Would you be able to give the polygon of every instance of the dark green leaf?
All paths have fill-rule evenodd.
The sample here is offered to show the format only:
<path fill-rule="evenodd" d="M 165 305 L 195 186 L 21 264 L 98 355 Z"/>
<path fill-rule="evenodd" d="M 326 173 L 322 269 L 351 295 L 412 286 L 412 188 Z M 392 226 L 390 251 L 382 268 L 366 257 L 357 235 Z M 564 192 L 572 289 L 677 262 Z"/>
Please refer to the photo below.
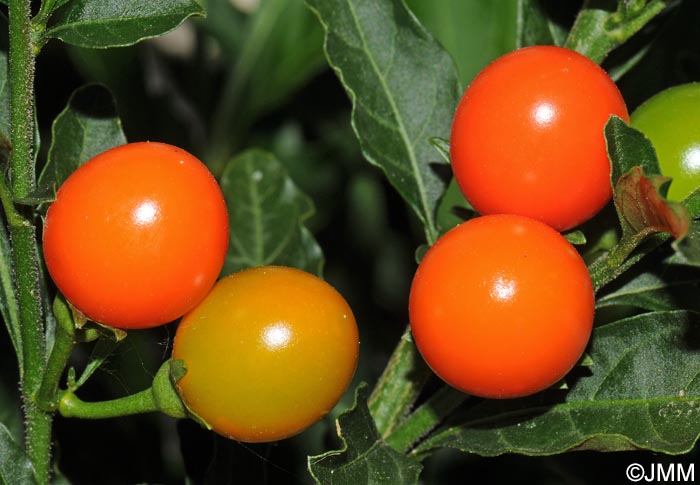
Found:
<path fill-rule="evenodd" d="M 308 0 L 307 2 L 317 14 L 326 32 L 325 48 L 327 56 L 353 102 L 352 123 L 367 160 L 383 169 L 389 180 L 414 210 L 423 223 L 428 241 L 433 243 L 439 235 L 436 219 L 436 207 L 445 190 L 446 182 L 442 175 L 435 171 L 436 153 L 430 142 L 431 137 L 449 138 L 452 116 L 461 92 L 453 60 L 449 56 L 406 8 L 402 0 L 380 0 L 372 2 L 355 2 L 348 0 Z"/>
<path fill-rule="evenodd" d="M 299 190 L 277 159 L 271 154 L 257 150 L 250 150 L 238 156 L 229 162 L 222 175 L 221 184 L 229 211 L 230 227 L 230 245 L 224 266 L 223 274 L 227 274 L 246 268 L 273 264 L 294 267 L 319 275 L 322 271 L 323 257 L 321 250 L 313 236 L 303 224 L 314 212 L 313 204 L 309 197 Z"/>
<path fill-rule="evenodd" d="M 58 188 L 73 171 L 96 155 L 111 148 L 126 143 L 126 141 L 111 93 L 102 85 L 89 85 L 75 90 L 66 107 L 54 121 L 52 128 L 52 139 L 47 162 L 39 178 L 39 186 Z"/>
<path fill-rule="evenodd" d="M 0 314 L 5 324 L 19 362 L 22 369 L 23 357 L 22 336 L 20 328 L 19 309 L 16 293 L 15 282 L 13 276 L 13 259 L 11 246 L 8 233 L 3 218 L 0 216 Z"/>
<path fill-rule="evenodd" d="M 41 9 L 42 13 L 38 16 L 44 19 L 48 19 L 52 13 L 64 5 L 73 0 L 42 0 L 41 5 Z"/>
<path fill-rule="evenodd" d="M 668 311 L 680 308 L 700 310 L 700 302 L 696 296 L 700 291 L 700 276 L 687 271 L 683 272 L 666 267 L 664 271 L 644 272 L 623 283 L 603 296 L 599 296 L 596 300 L 596 308 L 602 308 L 614 306 L 629 306 L 651 311 Z"/>
<path fill-rule="evenodd" d="M 516 40 L 516 48 L 537 45 L 562 45 L 568 33 L 561 26 L 549 19 L 543 9 L 542 2 L 535 0 L 518 0 L 518 10 Z"/>
<path fill-rule="evenodd" d="M 437 151 L 442 158 L 446 164 L 451 165 L 450 145 L 449 140 L 443 138 L 437 137 L 431 137 L 430 142 Z"/>
<path fill-rule="evenodd" d="M 490 456 L 513 452 L 531 455 L 548 455 L 576 449 L 606 451 L 644 449 L 676 454 L 691 451 L 700 434 L 700 381 L 697 377 L 700 366 L 700 316 L 696 313 L 678 311 L 645 314 L 595 328 L 589 351 L 592 361 L 590 366 L 577 368 L 567 379 L 569 390 L 543 392 L 528 398 L 513 400 L 487 400 L 470 408 L 466 408 L 447 425 L 421 444 L 416 452 L 426 452 L 441 447 L 451 447 L 467 452 Z"/>
<path fill-rule="evenodd" d="M 635 166 L 642 166 L 645 175 L 657 175 L 661 174 L 655 150 L 649 140 L 639 131 L 631 127 L 627 123 L 617 116 L 612 116 L 605 125 L 605 134 L 608 154 L 611 161 L 611 181 L 613 188 L 621 176 Z"/>
<path fill-rule="evenodd" d="M 37 482 L 34 476 L 34 469 L 30 460 L 25 453 L 22 447 L 15 443 L 8 429 L 0 422 L 0 485 L 25 485 L 36 484 Z"/>
<path fill-rule="evenodd" d="M 430 248 L 427 244 L 423 244 L 419 246 L 415 250 L 414 254 L 414 258 L 416 263 L 419 264 L 425 256 Z"/>
<path fill-rule="evenodd" d="M 238 16 L 231 13 L 232 6 L 221 0 L 216 0 L 217 5 L 215 11 L 224 13 L 222 18 L 209 17 L 205 22 L 223 43 L 228 55 L 229 75 L 215 113 L 208 158 L 218 163 L 226 162 L 229 151 L 237 144 L 241 144 L 240 136 L 254 120 L 286 100 L 292 93 L 325 67 L 322 47 L 323 31 L 313 15 L 302 1 L 268 0 L 261 2 L 246 22 L 235 22 Z M 245 36 L 237 36 L 230 31 L 238 25 L 242 25 Z"/>
<path fill-rule="evenodd" d="M 380 177 L 374 173 L 358 172 L 348 182 L 347 210 L 348 224 L 352 229 L 354 242 L 368 252 L 377 253 L 384 243 L 391 238 L 391 228 L 389 222 L 385 190 Z"/>
<path fill-rule="evenodd" d="M 689 212 L 690 217 L 695 219 L 700 218 L 700 190 L 696 190 L 693 192 L 683 200 L 683 204 Z"/>
<path fill-rule="evenodd" d="M 287 99 L 289 95 L 321 70 L 325 65 L 322 47 L 323 37 L 322 29 L 308 8 L 300 1 L 278 0 L 267 0 L 262 2 L 252 18 L 252 23 L 241 53 L 239 68 L 245 62 L 250 76 L 246 77 L 248 110 L 256 114 L 264 113 Z M 233 74 L 238 77 L 243 73 L 238 69 Z"/>
<path fill-rule="evenodd" d="M 214 38 L 221 47 L 225 56 L 231 59 L 236 59 L 245 45 L 246 35 L 246 21 L 251 17 L 238 9 L 228 0 L 208 0 L 206 6 L 206 18 L 200 20 L 197 23 L 205 32 Z"/>
<path fill-rule="evenodd" d="M 621 78 L 628 72 L 638 65 L 651 49 L 653 42 L 650 42 L 643 46 L 627 59 L 620 63 L 612 67 L 607 71 L 610 78 L 617 82 Z"/>
<path fill-rule="evenodd" d="M 309 471 L 318 483 L 324 485 L 354 485 L 359 484 L 376 485 L 380 484 L 393 485 L 397 484 L 410 485 L 418 482 L 418 476 L 422 468 L 418 461 L 394 450 L 382 442 L 367 407 L 367 388 L 362 384 L 357 390 L 355 403 L 352 409 L 339 417 L 337 424 L 339 435 L 344 445 L 343 449 L 329 452 L 317 456 L 309 457 Z"/>
<path fill-rule="evenodd" d="M 519 0 L 502 0 L 494 1 L 472 0 L 443 0 L 439 1 L 407 0 L 407 5 L 415 14 L 423 25 L 428 29 L 453 57 L 458 68 L 461 85 L 467 85 L 475 75 L 491 61 L 516 47 L 516 33 L 518 18 Z"/>
<path fill-rule="evenodd" d="M 465 198 L 454 178 L 448 186 L 447 190 L 440 202 L 438 208 L 438 220 L 441 233 L 443 233 L 466 220 L 473 218 L 477 213 Z"/>
<path fill-rule="evenodd" d="M 691 222 L 687 235 L 681 240 L 674 242 L 673 246 L 676 252 L 667 259 L 668 263 L 700 267 L 700 221 L 695 220 Z"/>
<path fill-rule="evenodd" d="M 51 23 L 45 34 L 46 38 L 57 38 L 67 43 L 83 47 L 96 48 L 105 48 L 132 45 L 144 39 L 159 36 L 175 28 L 191 15 L 204 15 L 204 10 L 193 0 L 73 0 L 55 13 Z"/>

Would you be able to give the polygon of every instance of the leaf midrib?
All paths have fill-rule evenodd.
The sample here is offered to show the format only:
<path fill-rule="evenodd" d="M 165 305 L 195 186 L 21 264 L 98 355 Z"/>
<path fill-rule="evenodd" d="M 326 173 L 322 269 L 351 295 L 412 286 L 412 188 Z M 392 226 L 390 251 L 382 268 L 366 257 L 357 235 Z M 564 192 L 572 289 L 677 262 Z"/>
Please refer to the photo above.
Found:
<path fill-rule="evenodd" d="M 351 1 L 346 2 L 351 13 L 355 26 L 372 69 L 378 77 L 380 84 L 395 117 L 399 133 L 408 152 L 408 156 L 417 186 L 419 197 L 425 216 L 429 238 L 433 238 L 435 233 L 434 222 L 428 201 L 425 187 L 414 149 L 405 127 L 402 117 L 385 79 L 376 62 L 370 50 L 355 9 Z M 435 241 L 427 241 L 431 243 Z"/>

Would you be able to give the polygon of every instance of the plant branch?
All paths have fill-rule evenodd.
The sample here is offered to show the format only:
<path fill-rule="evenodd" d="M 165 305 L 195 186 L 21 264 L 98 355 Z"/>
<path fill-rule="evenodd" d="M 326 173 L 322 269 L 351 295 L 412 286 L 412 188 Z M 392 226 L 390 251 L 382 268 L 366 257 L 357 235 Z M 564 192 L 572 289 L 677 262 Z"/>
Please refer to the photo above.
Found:
<path fill-rule="evenodd" d="M 405 331 L 391 357 L 387 366 L 378 381 L 368 401 L 369 408 L 381 436 L 388 436 L 409 412 L 415 401 L 432 373 L 420 355 L 412 339 L 409 326 Z"/>
<path fill-rule="evenodd" d="M 45 363 L 45 342 L 39 266 L 39 254 L 35 228 L 31 219 L 22 217 L 16 210 L 8 210 L 9 201 L 3 200 L 6 212 L 14 218 L 10 223 L 14 270 L 16 282 L 23 353 L 23 370 L 20 375 L 26 427 L 25 438 L 28 454 L 34 466 L 37 480 L 41 484 L 48 483 L 50 471 L 51 433 L 51 415 L 41 410 L 34 401 L 33 397 L 40 387 Z M 31 17 L 31 5 L 29 0 L 10 0 L 8 7 L 9 17 L 9 42 L 10 117 L 12 149 L 10 159 L 10 182 L 13 200 L 27 198 L 35 188 L 35 167 L 33 154 L 34 126 L 34 84 L 35 55 Z"/>
<path fill-rule="evenodd" d="M 666 233 L 655 233 L 652 230 L 628 235 L 622 237 L 616 246 L 609 251 L 603 254 L 589 265 L 589 271 L 595 292 L 597 293 L 601 288 L 621 275 L 654 249 L 662 244 L 671 237 Z"/>
<path fill-rule="evenodd" d="M 34 85 L 35 59 L 30 0 L 10 0 L 9 5 L 10 54 L 9 61 L 11 106 L 10 105 L 12 151 L 10 160 L 11 168 L 11 182 L 14 198 L 19 199 L 25 198 L 31 194 L 35 184 L 35 171 L 33 155 L 34 121 Z"/>
<path fill-rule="evenodd" d="M 586 56 L 598 63 L 602 62 L 612 50 L 623 43 L 642 28 L 665 8 L 665 0 L 636 1 L 626 5 L 630 2 L 617 2 L 613 0 L 587 0 L 579 13 L 566 41 L 565 46 Z"/>
<path fill-rule="evenodd" d="M 41 385 L 37 395 L 37 404 L 47 411 L 52 412 L 57 409 L 59 396 L 58 392 L 60 380 L 67 365 L 76 343 L 75 327 L 71 315 L 71 311 L 66 302 L 58 296 L 54 301 L 53 308 L 57 321 L 55 341 L 50 353 Z"/>
<path fill-rule="evenodd" d="M 447 385 L 444 386 L 434 394 L 391 433 L 386 439 L 387 444 L 398 451 L 405 453 L 416 443 L 434 429 L 453 411 L 469 398 L 470 396 Z"/>

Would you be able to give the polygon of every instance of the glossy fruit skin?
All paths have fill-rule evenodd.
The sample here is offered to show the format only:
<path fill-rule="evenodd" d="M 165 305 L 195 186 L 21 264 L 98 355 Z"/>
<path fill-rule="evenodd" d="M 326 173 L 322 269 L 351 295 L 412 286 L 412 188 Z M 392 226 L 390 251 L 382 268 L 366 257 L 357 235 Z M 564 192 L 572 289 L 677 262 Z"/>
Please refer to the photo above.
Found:
<path fill-rule="evenodd" d="M 662 173 L 674 179 L 669 187 L 668 198 L 672 200 L 682 200 L 700 187 L 700 83 L 690 83 L 669 88 L 651 97 L 636 109 L 631 117 L 631 126 L 643 132 L 651 141 L 656 151 Z"/>
<path fill-rule="evenodd" d="M 232 439 L 247 442 L 265 442 L 279 440 L 301 432 L 322 418 L 334 407 L 350 384 L 358 360 L 359 338 L 354 315 L 344 298 L 329 284 L 311 274 L 289 267 L 267 266 L 237 272 L 219 281 L 205 300 L 183 318 L 177 330 L 174 343 L 173 358 L 184 360 L 188 373 L 176 384 L 180 394 L 189 409 L 204 420 L 218 433 Z"/>
<path fill-rule="evenodd" d="M 69 301 L 90 319 L 108 326 L 126 329 L 146 328 L 164 324 L 180 317 L 203 299 L 218 278 L 228 246 L 229 231 L 227 210 L 222 193 L 214 177 L 199 160 L 182 149 L 162 143 L 140 142 L 119 146 L 98 155 L 77 169 L 60 188 L 46 215 L 43 237 L 43 250 L 48 270 L 56 285 Z"/>
<path fill-rule="evenodd" d="M 523 215 L 540 220 L 560 231 L 575 227 L 595 215 L 611 198 L 610 168 L 603 131 L 606 122 L 612 113 L 628 121 L 625 103 L 615 84 L 599 66 L 589 59 L 569 49 L 550 46 L 534 46 L 516 50 L 497 59 L 485 68 L 469 85 L 459 103 L 453 122 L 451 134 L 451 159 L 456 180 L 465 197 L 481 215 L 507 213 Z"/>
<path fill-rule="evenodd" d="M 441 237 L 426 254 L 416 272 L 410 292 L 409 307 L 412 334 L 420 352 L 433 371 L 450 385 L 472 395 L 488 398 L 514 398 L 532 394 L 554 385 L 576 364 L 585 349 L 591 333 L 594 309 L 594 294 L 586 265 L 573 247 L 551 227 L 532 219 L 515 215 L 491 215 L 473 219 L 454 228 Z"/>

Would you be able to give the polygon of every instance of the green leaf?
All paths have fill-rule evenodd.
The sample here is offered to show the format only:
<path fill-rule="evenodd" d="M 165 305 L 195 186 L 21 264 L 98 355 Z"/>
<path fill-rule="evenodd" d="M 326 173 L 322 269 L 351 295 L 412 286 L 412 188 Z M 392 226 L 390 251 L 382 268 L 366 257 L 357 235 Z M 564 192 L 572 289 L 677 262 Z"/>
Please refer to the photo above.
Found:
<path fill-rule="evenodd" d="M 695 220 L 691 222 L 688 232 L 684 238 L 678 241 L 674 241 L 673 246 L 676 252 L 665 261 L 672 264 L 678 264 L 682 265 L 700 267 L 700 221 Z"/>
<path fill-rule="evenodd" d="M 19 314 L 19 307 L 16 295 L 16 291 L 15 282 L 13 276 L 13 259 L 11 246 L 6 226 L 2 217 L 0 217 L 0 314 L 5 324 L 16 355 L 19 363 L 19 368 L 23 370 L 23 354 L 22 337 Z"/>
<path fill-rule="evenodd" d="M 66 107 L 53 122 L 52 129 L 52 139 L 47 162 L 39 178 L 39 186 L 58 188 L 73 171 L 96 155 L 116 146 L 125 144 L 126 140 L 111 93 L 104 86 L 93 84 L 80 88 L 73 93 Z"/>
<path fill-rule="evenodd" d="M 608 74 L 612 80 L 616 82 L 641 62 L 649 52 L 654 44 L 654 42 L 650 42 L 641 47 L 635 52 L 627 58 L 614 66 L 610 67 L 608 71 Z"/>
<path fill-rule="evenodd" d="M 675 454 L 691 451 L 700 434 L 700 381 L 697 377 L 700 366 L 700 353 L 696 351 L 700 341 L 700 315 L 690 312 L 677 311 L 643 314 L 594 329 L 589 352 L 592 362 L 585 368 L 577 368 L 567 379 L 569 390 L 543 392 L 528 398 L 513 400 L 486 400 L 455 415 L 449 424 L 436 432 L 418 447 L 416 453 L 426 453 L 437 448 L 448 447 L 487 456 L 514 453 L 530 455 L 549 455 L 572 450 L 614 451 L 640 449 Z"/>
<path fill-rule="evenodd" d="M 647 23 L 664 9 L 666 0 L 638 0 L 634 1 L 614 0 L 597 0 L 584 3 L 584 8 L 580 11 L 565 43 L 565 47 L 575 50 L 600 63 L 607 57 L 608 53 L 642 29 Z"/>
<path fill-rule="evenodd" d="M 241 56 L 251 63 L 247 80 L 247 98 L 248 110 L 257 115 L 266 112 L 284 102 L 292 93 L 325 67 L 322 45 L 323 37 L 322 29 L 309 10 L 301 1 L 277 0 L 264 0 L 254 14 Z M 242 74 L 239 69 L 233 75 L 238 76 Z"/>
<path fill-rule="evenodd" d="M 437 215 L 438 226 L 441 234 L 447 231 L 453 227 L 473 217 L 476 213 L 470 203 L 465 199 L 454 178 L 448 184 L 446 191 L 438 204 Z M 438 137 L 434 137 L 429 140 L 438 153 L 447 164 L 451 164 L 449 140 Z M 420 255 L 416 252 L 416 261 L 420 262 L 424 253 L 430 247 L 425 244 L 425 248 Z"/>
<path fill-rule="evenodd" d="M 233 5 L 229 0 L 208 0 L 206 4 L 206 18 L 197 21 L 197 25 L 206 33 L 215 39 L 221 48 L 225 56 L 231 59 L 237 58 L 240 54 L 241 49 L 245 47 L 247 21 L 251 16 L 244 13 Z M 261 4 L 258 8 L 262 8 Z"/>
<path fill-rule="evenodd" d="M 45 34 L 45 38 L 57 38 L 69 44 L 91 48 L 106 48 L 132 45 L 144 39 L 159 36 L 174 29 L 187 18 L 193 15 L 204 15 L 204 10 L 193 0 L 73 0 L 56 12 Z"/>
<path fill-rule="evenodd" d="M 21 446 L 16 443 L 8 429 L 0 422 L 0 485 L 28 485 L 37 483 L 35 478 L 33 465 Z"/>
<path fill-rule="evenodd" d="M 322 271 L 323 261 L 322 252 L 313 236 L 303 224 L 315 211 L 311 199 L 298 189 L 278 160 L 271 154 L 258 150 L 250 150 L 233 159 L 227 164 L 221 179 L 221 186 L 229 209 L 230 229 L 230 245 L 222 274 L 228 274 L 246 268 L 273 264 L 294 267 L 319 275 Z"/>
<path fill-rule="evenodd" d="M 535 0 L 518 0 L 518 12 L 516 38 L 516 48 L 537 45 L 562 45 L 568 33 L 563 28 L 549 18 L 543 10 L 542 2 Z"/>
<path fill-rule="evenodd" d="M 520 19 L 518 14 L 521 1 L 513 0 L 486 1 L 480 0 L 443 0 L 439 1 L 407 0 L 407 5 L 421 22 L 436 38 L 453 57 L 458 68 L 461 85 L 466 85 L 482 69 L 491 61 L 516 47 L 516 24 Z"/>
<path fill-rule="evenodd" d="M 241 139 L 252 122 L 284 102 L 294 92 L 325 67 L 322 45 L 323 31 L 313 15 L 302 1 L 276 0 L 264 0 L 246 22 L 238 21 L 240 16 L 229 2 L 224 0 L 213 0 L 212 5 L 214 10 L 204 23 L 205 27 L 215 35 L 228 55 L 224 61 L 230 66 L 227 80 L 223 88 L 214 117 L 208 158 L 217 163 L 225 163 L 231 150 L 246 141 Z M 231 31 L 237 27 L 246 35 L 235 34 Z"/>
<path fill-rule="evenodd" d="M 329 62 L 342 82 L 353 104 L 352 124 L 366 159 L 383 170 L 391 183 L 401 194 L 423 223 L 428 242 L 433 243 L 439 235 L 436 219 L 436 207 L 445 190 L 447 180 L 433 166 L 441 164 L 430 141 L 431 137 L 449 138 L 452 117 L 461 92 L 454 64 L 450 57 L 406 8 L 402 0 L 379 0 L 372 2 L 356 2 L 348 0 L 307 0 L 308 5 L 316 12 L 326 32 L 325 49 Z"/>
<path fill-rule="evenodd" d="M 382 442 L 367 407 L 367 388 L 362 385 L 357 388 L 355 404 L 352 409 L 342 414 L 337 421 L 338 432 L 344 446 L 342 450 L 330 451 L 320 455 L 309 457 L 309 470 L 316 482 L 323 485 L 360 484 L 375 485 L 382 484 L 391 485 L 398 484 L 407 485 L 416 484 L 422 467 L 418 461 L 391 448 Z"/>
<path fill-rule="evenodd" d="M 596 309 L 615 306 L 630 306 L 649 311 L 668 311 L 680 308 L 700 310 L 700 303 L 696 296 L 700 290 L 700 276 L 695 272 L 684 271 L 667 266 L 661 271 L 648 271 L 634 276 L 631 280 L 622 282 L 617 288 L 613 289 L 596 299 Z"/>
<path fill-rule="evenodd" d="M 700 218 L 700 189 L 693 192 L 685 198 L 682 202 L 688 211 L 691 217 L 696 219 Z"/>
<path fill-rule="evenodd" d="M 616 116 L 611 116 L 604 128 L 608 154 L 611 161 L 611 181 L 613 188 L 621 176 L 635 166 L 641 166 L 646 175 L 660 175 L 661 173 L 656 153 L 650 141 L 639 131 L 631 127 L 623 120 Z"/>
<path fill-rule="evenodd" d="M 430 138 L 430 142 L 436 150 L 444 162 L 449 165 L 451 164 L 450 145 L 449 140 L 443 138 L 437 137 Z"/>
<path fill-rule="evenodd" d="M 33 20 L 34 23 L 45 27 L 46 22 L 53 12 L 72 0 L 42 0 L 40 12 Z"/>

